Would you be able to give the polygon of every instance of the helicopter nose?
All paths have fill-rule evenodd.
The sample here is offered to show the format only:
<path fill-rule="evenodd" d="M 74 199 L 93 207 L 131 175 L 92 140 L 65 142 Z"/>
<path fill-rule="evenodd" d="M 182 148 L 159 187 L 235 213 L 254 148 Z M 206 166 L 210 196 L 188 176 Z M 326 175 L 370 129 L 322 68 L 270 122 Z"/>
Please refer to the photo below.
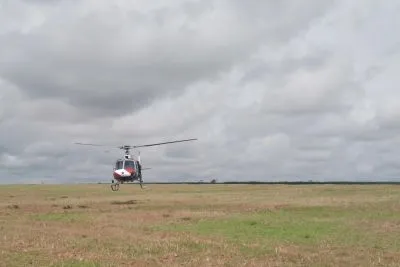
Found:
<path fill-rule="evenodd" d="M 115 179 L 121 178 L 121 174 L 120 176 L 119 173 L 115 171 L 114 170 L 113 175 Z"/>
<path fill-rule="evenodd" d="M 122 170 L 118 170 L 114 171 L 114 176 L 122 177 L 126 177 L 131 175 L 128 171 L 121 169 Z"/>

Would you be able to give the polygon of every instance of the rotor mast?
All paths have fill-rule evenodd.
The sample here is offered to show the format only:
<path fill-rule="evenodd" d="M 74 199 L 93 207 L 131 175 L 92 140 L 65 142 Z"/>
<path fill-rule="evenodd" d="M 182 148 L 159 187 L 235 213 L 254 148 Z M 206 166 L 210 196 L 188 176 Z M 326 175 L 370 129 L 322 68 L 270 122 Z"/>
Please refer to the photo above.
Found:
<path fill-rule="evenodd" d="M 126 159 L 127 159 L 131 158 L 130 149 L 131 151 L 132 147 L 128 145 L 125 145 L 118 147 L 123 150 L 124 150 L 125 158 Z"/>

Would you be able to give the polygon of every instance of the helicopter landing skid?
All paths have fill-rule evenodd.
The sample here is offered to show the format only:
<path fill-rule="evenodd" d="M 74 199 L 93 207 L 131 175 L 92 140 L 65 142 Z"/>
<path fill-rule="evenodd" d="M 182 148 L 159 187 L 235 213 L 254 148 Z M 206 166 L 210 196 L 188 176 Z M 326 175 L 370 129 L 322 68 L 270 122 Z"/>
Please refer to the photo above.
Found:
<path fill-rule="evenodd" d="M 113 180 L 111 185 L 111 187 L 110 185 L 112 191 L 119 191 L 120 184 L 119 182 L 115 183 L 114 182 Z M 143 182 L 143 180 L 141 179 L 139 179 L 139 182 L 141 189 L 144 189 Z"/>
<path fill-rule="evenodd" d="M 139 177 L 138 181 L 139 181 L 141 189 L 143 189 L 143 181 L 141 177 Z"/>
<path fill-rule="evenodd" d="M 117 183 L 113 184 L 115 183 L 111 184 L 111 190 L 114 191 L 118 191 L 119 189 L 119 183 Z"/>

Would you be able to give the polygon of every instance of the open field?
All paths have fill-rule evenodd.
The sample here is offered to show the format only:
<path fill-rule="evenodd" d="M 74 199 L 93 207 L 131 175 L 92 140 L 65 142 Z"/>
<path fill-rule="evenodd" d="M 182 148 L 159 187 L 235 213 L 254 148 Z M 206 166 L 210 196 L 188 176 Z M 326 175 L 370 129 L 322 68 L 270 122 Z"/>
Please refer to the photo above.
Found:
<path fill-rule="evenodd" d="M 315 185 L 293 186 L 287 185 L 149 185 L 149 189 L 142 191 L 138 185 L 122 185 L 119 192 L 111 192 L 109 185 L 21 185 L 17 186 L 0 186 L 0 266 L 206 266 L 400 266 L 400 185 Z"/>

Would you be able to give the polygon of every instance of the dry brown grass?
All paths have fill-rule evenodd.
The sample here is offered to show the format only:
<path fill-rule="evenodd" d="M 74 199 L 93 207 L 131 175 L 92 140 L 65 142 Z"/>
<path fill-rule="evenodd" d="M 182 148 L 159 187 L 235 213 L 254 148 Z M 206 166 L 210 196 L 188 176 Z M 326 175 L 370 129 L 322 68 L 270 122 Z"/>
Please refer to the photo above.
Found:
<path fill-rule="evenodd" d="M 400 266 L 400 188 L 396 186 L 349 185 L 345 186 L 312 185 L 302 186 L 268 185 L 150 185 L 148 190 L 142 190 L 136 185 L 122 185 L 120 192 L 112 192 L 107 185 L 37 185 L 31 186 L 0 186 L 0 266 L 227 266 Z"/>

